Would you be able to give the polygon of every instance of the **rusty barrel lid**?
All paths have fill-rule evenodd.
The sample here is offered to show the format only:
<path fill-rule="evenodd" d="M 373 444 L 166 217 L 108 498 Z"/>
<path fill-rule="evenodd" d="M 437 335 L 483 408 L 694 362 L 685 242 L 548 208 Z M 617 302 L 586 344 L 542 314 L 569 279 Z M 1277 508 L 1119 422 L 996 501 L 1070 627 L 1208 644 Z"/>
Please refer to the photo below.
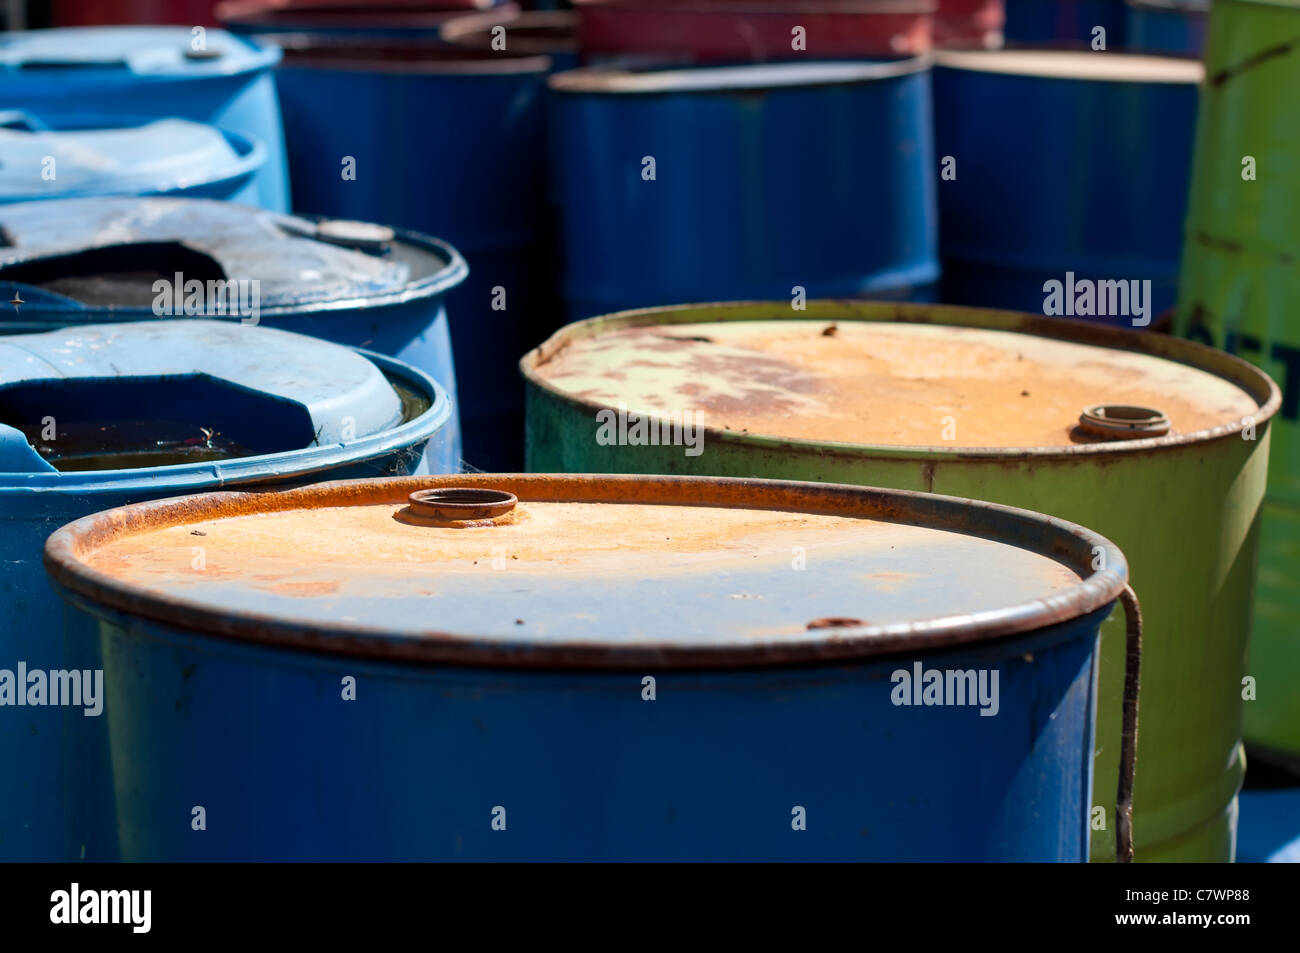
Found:
<path fill-rule="evenodd" d="M 835 446 L 839 449 L 981 455 L 1102 453 L 1136 451 L 1221 437 L 1267 421 L 1281 404 L 1278 388 L 1265 373 L 1225 353 L 1165 336 L 1097 326 L 1086 322 L 952 306 L 809 300 L 804 311 L 794 311 L 788 302 L 743 302 L 628 311 L 568 325 L 522 359 L 521 368 L 530 385 L 594 415 L 611 408 L 665 420 L 691 419 L 707 439 Z"/>
<path fill-rule="evenodd" d="M 1088 530 L 1028 511 L 941 496 L 837 485 L 717 478 L 463 474 L 329 483 L 283 491 L 208 494 L 127 506 L 75 521 L 51 536 L 44 551 L 48 572 L 83 601 L 207 635 L 354 656 L 445 663 L 536 667 L 739 666 L 846 659 L 968 643 L 1031 632 L 1108 607 L 1126 585 L 1127 564 L 1115 546 Z"/>

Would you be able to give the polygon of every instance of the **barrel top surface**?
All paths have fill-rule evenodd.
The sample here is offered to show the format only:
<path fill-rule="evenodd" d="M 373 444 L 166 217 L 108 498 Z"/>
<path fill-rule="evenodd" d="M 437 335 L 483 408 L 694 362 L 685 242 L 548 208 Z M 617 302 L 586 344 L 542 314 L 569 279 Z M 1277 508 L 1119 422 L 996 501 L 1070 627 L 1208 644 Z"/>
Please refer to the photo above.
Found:
<path fill-rule="evenodd" d="M 123 78 L 221 76 L 271 68 L 279 59 L 280 51 L 215 28 L 205 28 L 199 49 L 194 46 L 198 38 L 188 26 L 106 26 L 45 29 L 0 34 L 0 83 L 10 83 L 21 77 L 31 83 L 81 85 L 92 79 L 97 82 L 116 76 Z"/>
<path fill-rule="evenodd" d="M 214 494 L 130 507 L 72 523 L 51 541 L 47 562 L 65 585 L 117 606 L 212 633 L 368 655 L 560 664 L 679 656 L 704 661 L 843 657 L 974 641 L 1033 630 L 1101 608 L 1116 597 L 1126 572 L 1122 555 L 1100 537 L 1048 517 L 971 501 L 860 488 L 697 478 L 563 477 L 477 474 L 328 484 L 286 492 Z M 517 495 L 518 504 L 505 514 L 469 523 L 424 525 L 408 522 L 411 490 L 437 486 L 492 487 Z M 1090 568 L 1095 545 L 1107 550 L 1104 572 Z M 193 570 L 194 546 L 203 546 L 205 570 Z"/>
<path fill-rule="evenodd" d="M 178 320 L 79 326 L 44 333 L 0 337 L 0 406 L 9 391 L 36 385 L 48 390 L 84 381 L 97 382 L 132 378 L 156 382 L 158 413 L 165 413 L 170 388 L 178 377 L 203 377 L 305 408 L 318 444 L 336 443 L 345 437 L 366 437 L 398 426 L 404 414 L 401 399 L 380 369 L 360 353 L 335 344 L 284 331 L 210 320 Z M 13 429 L 0 422 L 0 441 L 17 436 Z M 0 479 L 0 484 L 22 483 L 23 471 Z"/>
<path fill-rule="evenodd" d="M 550 78 L 550 87 L 557 92 L 572 93 L 650 94 L 739 91 L 869 83 L 923 72 L 932 64 L 929 54 L 905 59 L 886 61 L 831 61 L 768 63 L 680 68 L 636 69 L 608 66 L 585 67 L 556 74 Z"/>
<path fill-rule="evenodd" d="M 848 305 L 843 309 L 811 304 L 815 317 L 797 320 L 759 318 L 764 308 L 746 309 L 755 319 L 707 321 L 729 309 L 710 308 L 633 312 L 569 326 L 523 360 L 525 373 L 534 383 L 596 412 L 606 408 L 671 420 L 691 420 L 701 427 L 746 439 L 758 437 L 889 448 L 983 449 L 1040 448 L 1073 451 L 1107 445 L 1128 448 L 1149 440 L 1100 440 L 1078 426 L 1085 407 L 1135 406 L 1161 410 L 1171 421 L 1167 441 L 1228 430 L 1253 415 L 1261 423 L 1276 405 L 1276 388 L 1260 374 L 1263 394 L 1255 395 L 1224 375 L 1122 345 L 1141 343 L 1142 335 L 1132 332 L 1095 333 L 1073 340 L 981 325 L 978 316 L 998 313 L 945 309 L 963 324 L 894 322 L 892 307 Z M 875 310 L 880 320 L 854 320 L 855 315 Z M 926 316 L 926 309 L 914 306 L 896 310 Z M 1005 327 L 1014 327 L 1015 315 L 1003 314 Z M 819 307 L 829 317 L 815 319 Z"/>
<path fill-rule="evenodd" d="M 0 285 L 39 283 L 45 294 L 23 292 L 23 312 L 98 307 L 151 312 L 155 304 L 155 279 L 174 280 L 173 267 L 185 279 L 257 280 L 261 312 L 350 307 L 426 297 L 455 287 L 467 273 L 466 263 L 450 245 L 424 236 L 362 224 L 315 221 L 213 200 L 157 197 L 144 199 L 110 197 L 57 199 L 38 203 L 25 202 L 0 206 L 0 225 L 8 243 L 0 245 Z M 87 254 L 126 248 L 146 276 L 133 283 L 92 281 L 95 268 L 84 261 Z M 348 235 L 370 240 L 378 231 L 387 235 L 382 254 L 363 250 Z"/>
<path fill-rule="evenodd" d="M 935 53 L 935 66 L 971 71 L 1030 77 L 1089 81 L 1197 85 L 1204 79 L 1204 66 L 1199 60 L 1141 54 L 1055 49 L 1008 49 L 991 51 L 946 50 Z"/>
<path fill-rule="evenodd" d="M 256 166 L 251 157 L 255 149 L 260 157 L 262 150 L 243 138 L 203 124 L 180 119 L 165 119 L 136 125 L 126 122 L 102 129 L 78 122 L 58 122 L 51 128 L 41 120 L 36 128 L 0 128 L 0 152 L 5 158 L 0 168 L 0 202 L 48 196 L 74 196 L 78 194 L 146 194 L 197 185 L 250 172 Z M 53 179 L 43 174 L 51 157 L 56 164 L 57 174 Z"/>

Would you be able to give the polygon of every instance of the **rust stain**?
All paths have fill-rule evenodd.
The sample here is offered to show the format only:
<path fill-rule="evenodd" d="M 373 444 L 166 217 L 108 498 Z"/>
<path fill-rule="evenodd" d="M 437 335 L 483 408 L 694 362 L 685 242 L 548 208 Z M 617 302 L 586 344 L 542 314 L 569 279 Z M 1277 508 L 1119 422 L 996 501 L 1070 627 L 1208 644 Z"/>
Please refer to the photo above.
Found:
<path fill-rule="evenodd" d="M 979 328 L 837 320 L 832 323 L 777 319 L 695 324 L 688 335 L 673 325 L 621 328 L 570 343 L 561 357 L 533 370 L 547 385 L 597 408 L 627 406 L 629 412 L 663 416 L 689 410 L 701 412 L 704 426 L 780 438 L 882 446 L 1067 447 L 1078 444 L 1074 429 L 1083 408 L 1098 404 L 1128 404 L 1157 407 L 1173 421 L 1172 433 L 1195 433 L 1234 423 L 1258 410 L 1258 401 L 1235 383 L 1186 364 L 1115 347 L 1113 328 L 1083 342 Z M 953 418 L 955 434 L 945 426 Z"/>

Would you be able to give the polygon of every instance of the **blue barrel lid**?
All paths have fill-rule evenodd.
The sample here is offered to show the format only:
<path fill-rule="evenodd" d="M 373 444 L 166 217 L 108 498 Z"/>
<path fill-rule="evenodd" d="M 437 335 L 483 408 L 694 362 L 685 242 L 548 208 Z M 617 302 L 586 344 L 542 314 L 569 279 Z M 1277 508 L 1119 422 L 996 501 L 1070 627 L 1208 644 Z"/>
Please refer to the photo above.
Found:
<path fill-rule="evenodd" d="M 402 400 L 382 371 L 362 354 L 341 346 L 289 332 L 219 321 L 177 320 L 78 326 L 44 333 L 0 337 L 0 486 L 22 481 L 25 474 L 57 472 L 32 444 L 33 431 L 45 423 L 50 447 L 57 451 L 71 429 L 103 428 L 145 414 L 189 423 L 193 441 L 211 440 L 223 427 L 235 429 L 244 456 L 333 444 L 370 436 L 397 427 L 405 417 Z"/>
<path fill-rule="evenodd" d="M 157 79 L 175 79 L 226 76 L 271 69 L 281 59 L 278 48 L 213 28 L 174 26 L 108 26 L 32 30 L 0 33 L 0 96 L 7 96 L 27 83 L 48 92 L 50 87 L 79 87 Z M 21 105 L 10 101 L 4 105 Z"/>
<path fill-rule="evenodd" d="M 127 121 L 90 117 L 35 115 L 18 110 L 0 113 L 0 203 L 40 198 L 100 195 L 146 195 L 196 187 L 253 173 L 265 160 L 265 147 L 239 135 L 183 119 Z"/>
<path fill-rule="evenodd" d="M 968 643 L 1039 630 L 1107 608 L 1126 584 L 1124 556 L 1108 541 L 1077 526 L 1027 511 L 934 495 L 836 485 L 692 477 L 464 474 L 321 484 L 283 492 L 216 494 L 132 506 L 78 521 L 57 532 L 47 544 L 46 564 L 61 583 L 102 604 L 222 637 L 379 658 L 509 666 L 748 665 L 841 659 Z M 189 563 L 195 534 L 202 534 L 208 572 L 194 574 Z"/>
<path fill-rule="evenodd" d="M 28 314 L 80 312 L 85 320 L 99 313 L 154 315 L 185 314 L 185 283 L 219 281 L 257 283 L 259 314 L 281 314 L 323 307 L 353 308 L 421 298 L 445 291 L 462 281 L 469 268 L 451 245 L 425 236 L 368 224 L 288 216 L 213 199 L 159 198 L 64 198 L 0 206 L 0 295 L 16 306 L 15 321 Z M 159 280 L 170 283 L 161 297 L 154 289 Z"/>

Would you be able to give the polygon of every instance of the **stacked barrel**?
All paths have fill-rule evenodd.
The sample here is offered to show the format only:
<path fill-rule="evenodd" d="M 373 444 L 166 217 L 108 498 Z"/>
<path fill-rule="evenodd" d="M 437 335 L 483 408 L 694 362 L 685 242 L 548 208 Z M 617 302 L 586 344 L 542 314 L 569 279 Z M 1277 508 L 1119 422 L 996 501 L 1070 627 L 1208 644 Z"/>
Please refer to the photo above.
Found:
<path fill-rule="evenodd" d="M 1253 66 L 1295 7 L 1254 0 L 1135 0 L 584 0 L 543 12 L 492 0 L 228 0 L 168 28 L 148 3 L 56 5 L 57 29 L 0 34 L 0 477 L 0 669 L 78 674 L 108 717 L 67 718 L 56 700 L 0 704 L 0 760 L 27 766 L 0 779 L 0 858 L 167 860 L 1232 860 L 1237 853 L 1279 854 L 1284 837 L 1261 822 L 1290 791 L 1239 806 L 1248 750 L 1285 774 L 1300 747 L 1286 571 L 1292 554 L 1286 320 L 1294 161 L 1276 135 L 1293 54 Z M 196 796 L 237 835 L 196 839 L 188 822 Z M 347 783 L 316 783 L 340 764 Z"/>

